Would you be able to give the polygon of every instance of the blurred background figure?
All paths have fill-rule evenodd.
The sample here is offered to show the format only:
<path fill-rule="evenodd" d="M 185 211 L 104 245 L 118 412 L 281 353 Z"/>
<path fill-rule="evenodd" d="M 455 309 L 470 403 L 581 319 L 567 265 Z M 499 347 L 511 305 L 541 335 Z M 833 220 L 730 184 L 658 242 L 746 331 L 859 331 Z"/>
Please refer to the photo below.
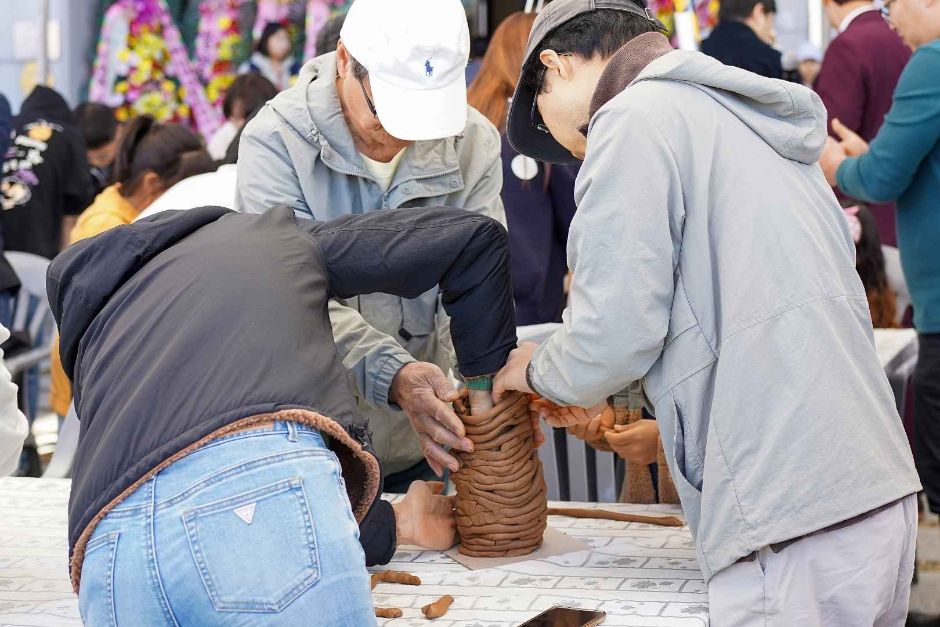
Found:
<path fill-rule="evenodd" d="M 500 131 L 502 138 L 503 187 L 501 192 L 510 238 L 510 251 L 517 325 L 525 325 L 560 321 L 565 302 L 564 279 L 567 272 L 566 245 L 569 226 L 575 212 L 573 188 L 578 169 L 572 166 L 542 164 L 515 151 L 506 137 L 506 121 L 509 102 L 520 74 L 528 34 L 535 19 L 535 13 L 517 12 L 506 18 L 495 31 L 478 73 L 468 91 L 468 102 L 490 120 Z"/>
<path fill-rule="evenodd" d="M 86 154 L 90 168 L 90 172 L 95 186 L 95 195 L 101 192 L 110 182 L 115 155 L 120 142 L 122 125 L 116 120 L 113 108 L 99 103 L 87 102 L 79 105 L 74 112 L 76 123 L 85 141 Z"/>
<path fill-rule="evenodd" d="M 292 44 L 288 29 L 284 24 L 273 22 L 266 25 L 257 43 L 256 50 L 242 67 L 239 73 L 247 73 L 251 72 L 260 74 L 266 78 L 280 91 L 289 87 L 299 71 L 300 65 L 292 55 Z"/>
<path fill-rule="evenodd" d="M 10 373 L 3 362 L 4 350 L 0 348 L 0 477 L 4 477 L 15 471 L 20 461 L 22 446 L 28 432 L 28 425 L 26 417 L 20 410 L 17 403 L 17 386 L 12 382 Z M 0 325 L 0 346 L 10 337 L 10 333 L 4 326 Z"/>
<path fill-rule="evenodd" d="M 160 212 L 170 210 L 185 210 L 206 206 L 219 206 L 231 209 L 235 209 L 235 199 L 237 188 L 237 159 L 241 135 L 245 127 L 258 113 L 265 106 L 263 102 L 248 113 L 244 123 L 239 129 L 215 171 L 190 176 L 176 183 L 152 203 L 135 218 L 135 222 L 146 218 Z"/>
<path fill-rule="evenodd" d="M 812 88 L 821 68 L 822 54 L 818 48 L 808 41 L 803 41 L 796 50 L 782 54 L 782 63 L 786 72 L 791 74 L 785 78 L 794 82 L 798 82 L 808 87 Z"/>
<path fill-rule="evenodd" d="M 868 299 L 873 328 L 897 328 L 897 296 L 889 284 L 882 245 L 874 217 L 868 206 L 859 203 L 845 208 L 856 249 L 856 268 L 862 281 Z"/>
<path fill-rule="evenodd" d="M 10 143 L 10 137 L 12 129 L 12 112 L 8 99 L 0 92 L 0 162 L 2 162 L 7 149 Z"/>
<path fill-rule="evenodd" d="M 333 17 L 327 21 L 317 34 L 316 43 L 316 50 L 318 55 L 320 55 L 335 51 L 338 42 L 340 38 L 340 34 L 345 18 L 345 14 L 341 14 Z"/>
<path fill-rule="evenodd" d="M 774 21 L 777 10 L 775 0 L 722 0 L 719 23 L 714 29 L 709 37 L 702 42 L 701 51 L 725 64 L 741 68 L 769 78 L 783 79 L 784 73 L 780 52 L 773 47 L 776 37 Z"/>
<path fill-rule="evenodd" d="M 94 186 L 86 157 L 84 140 L 76 127 L 72 113 L 63 97 L 53 89 L 39 85 L 23 103 L 19 116 L 14 117 L 12 142 L 6 153 L 0 184 L 0 216 L 5 250 L 27 252 L 51 259 L 61 250 L 65 237 L 76 216 L 82 212 L 94 196 Z"/>
<path fill-rule="evenodd" d="M 830 136 L 839 137 L 831 125 L 836 118 L 847 128 L 869 142 L 876 136 L 891 106 L 894 92 L 901 74 L 911 55 L 911 51 L 891 28 L 872 2 L 865 0 L 824 0 L 826 15 L 831 26 L 838 31 L 838 35 L 829 43 L 820 72 L 814 87 L 826 106 L 830 124 Z M 893 246 L 897 244 L 894 202 L 872 204 L 871 209 L 882 243 Z"/>
<path fill-rule="evenodd" d="M 115 157 L 113 181 L 81 215 L 71 232 L 69 244 L 97 235 L 115 227 L 133 222 L 136 217 L 176 183 L 186 178 L 215 170 L 215 164 L 203 146 L 201 138 L 189 129 L 179 125 L 158 123 L 149 115 L 136 117 L 128 123 Z M 58 416 L 65 416 L 72 400 L 71 383 L 62 368 L 57 341 L 51 356 L 50 406 Z"/>
<path fill-rule="evenodd" d="M 208 143 L 208 151 L 212 158 L 218 161 L 224 160 L 229 147 L 234 139 L 247 122 L 248 114 L 258 109 L 279 93 L 272 82 L 259 73 L 249 73 L 238 76 L 229 88 L 223 102 L 223 112 L 227 121 L 213 134 Z"/>

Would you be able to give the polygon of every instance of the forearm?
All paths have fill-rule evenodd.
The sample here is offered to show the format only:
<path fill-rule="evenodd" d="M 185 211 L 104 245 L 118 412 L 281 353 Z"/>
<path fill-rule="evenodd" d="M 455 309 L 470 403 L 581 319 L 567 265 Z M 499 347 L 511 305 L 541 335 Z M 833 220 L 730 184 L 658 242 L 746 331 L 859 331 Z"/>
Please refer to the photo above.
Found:
<path fill-rule="evenodd" d="M 365 556 L 367 566 L 386 564 L 391 560 L 397 547 L 396 513 L 391 503 L 378 497 L 366 517 L 360 525 L 360 540 Z"/>
<path fill-rule="evenodd" d="M 331 294 L 345 299 L 358 294 L 382 292 L 405 298 L 413 298 L 439 284 L 444 307 L 451 319 L 451 335 L 463 376 L 475 376 L 497 371 L 516 342 L 508 258 L 508 243 L 505 230 L 492 219 L 453 209 L 408 209 L 353 216 L 327 223 L 314 223 L 309 229 L 321 249 L 329 274 Z"/>

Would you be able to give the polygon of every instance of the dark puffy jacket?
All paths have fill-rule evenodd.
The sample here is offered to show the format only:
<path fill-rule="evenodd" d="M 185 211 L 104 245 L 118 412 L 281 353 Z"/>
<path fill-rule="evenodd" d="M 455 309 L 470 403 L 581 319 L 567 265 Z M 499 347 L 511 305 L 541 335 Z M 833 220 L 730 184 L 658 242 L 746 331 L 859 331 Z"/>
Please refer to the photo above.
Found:
<path fill-rule="evenodd" d="M 555 164 L 550 166 L 535 161 L 516 152 L 504 135 L 502 141 L 503 187 L 501 192 L 509 233 L 516 321 L 519 326 L 561 321 L 561 316 L 565 306 L 564 280 L 568 269 L 566 251 L 568 231 L 576 209 L 574 198 L 574 185 L 578 172 L 578 166 Z M 533 170 L 526 171 L 522 164 L 528 164 Z M 528 181 L 522 177 L 534 174 Z"/>
<path fill-rule="evenodd" d="M 260 215 L 237 214 L 214 206 L 184 212 L 166 212 L 137 223 L 116 228 L 72 246 L 53 261 L 48 274 L 48 294 L 61 334 L 60 351 L 64 368 L 73 381 L 81 429 L 69 508 L 69 536 L 73 582 L 77 589 L 84 546 L 97 521 L 126 493 L 182 452 L 227 428 L 278 414 L 280 419 L 307 421 L 328 435 L 340 460 L 369 563 L 389 560 L 394 550 L 394 518 L 389 504 L 380 500 L 381 482 L 365 420 L 359 415 L 334 345 L 326 301 L 379 291 L 411 299 L 439 284 L 462 374 L 470 377 L 497 371 L 516 343 L 506 230 L 490 218 L 454 209 L 408 209 L 348 217 L 326 223 L 296 218 L 286 207 Z"/>

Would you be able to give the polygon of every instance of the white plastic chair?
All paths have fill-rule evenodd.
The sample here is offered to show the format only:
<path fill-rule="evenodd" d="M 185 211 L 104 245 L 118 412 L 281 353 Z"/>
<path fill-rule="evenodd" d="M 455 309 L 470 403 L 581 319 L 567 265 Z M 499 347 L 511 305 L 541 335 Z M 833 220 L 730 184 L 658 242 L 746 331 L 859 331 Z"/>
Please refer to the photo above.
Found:
<path fill-rule="evenodd" d="M 14 303 L 10 332 L 22 331 L 28 333 L 31 345 L 28 350 L 6 358 L 5 363 L 14 378 L 23 373 L 22 382 L 22 397 L 25 401 L 24 413 L 31 422 L 36 417 L 39 403 L 39 366 L 49 359 L 55 336 L 55 324 L 46 294 L 46 275 L 50 261 L 42 257 L 28 253 L 18 252 L 6 252 L 5 256 L 20 279 L 21 286 Z"/>
<path fill-rule="evenodd" d="M 80 424 L 74 405 L 72 404 L 59 430 L 58 439 L 54 453 L 47 467 L 42 476 L 44 478 L 70 478 L 79 440 Z"/>
<path fill-rule="evenodd" d="M 895 322 L 900 325 L 907 311 L 911 305 L 911 298 L 907 284 L 903 272 L 898 249 L 892 246 L 882 245 L 882 250 L 885 262 L 885 266 L 889 287 L 895 292 L 897 309 L 895 317 Z"/>

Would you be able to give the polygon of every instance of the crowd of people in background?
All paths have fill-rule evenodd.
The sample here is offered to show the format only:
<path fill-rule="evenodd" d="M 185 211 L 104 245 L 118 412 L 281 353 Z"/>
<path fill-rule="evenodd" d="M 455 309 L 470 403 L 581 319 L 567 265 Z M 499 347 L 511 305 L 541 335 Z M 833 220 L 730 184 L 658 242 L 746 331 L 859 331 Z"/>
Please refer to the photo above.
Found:
<path fill-rule="evenodd" d="M 496 29 L 467 86 L 463 79 L 471 43 L 461 39 L 450 57 L 425 60 L 405 45 L 395 47 L 376 35 L 408 18 L 384 0 L 357 0 L 348 18 L 333 19 L 321 31 L 317 49 L 330 51 L 302 65 L 292 57 L 289 34 L 281 24 L 268 24 L 224 100 L 225 124 L 207 139 L 184 127 L 141 116 L 120 124 L 105 104 L 83 103 L 72 111 L 56 90 L 37 85 L 14 117 L 6 99 L 0 94 L 0 233 L 1 251 L 21 251 L 52 259 L 69 245 L 166 210 L 212 205 L 256 215 L 287 206 L 298 217 L 322 221 L 400 208 L 448 206 L 491 217 L 508 228 L 516 325 L 561 322 L 573 280 L 581 300 L 593 298 L 578 281 L 606 276 L 616 264 L 591 263 L 584 217 L 574 246 L 568 236 L 587 187 L 625 170 L 612 184 L 626 197 L 641 185 L 678 204 L 678 188 L 640 177 L 648 165 L 608 159 L 581 170 L 587 126 L 559 134 L 558 120 L 589 107 L 592 117 L 605 102 L 563 101 L 581 45 L 611 43 L 552 40 L 572 50 L 553 58 L 542 48 L 537 79 L 527 43 L 537 16 L 521 12 L 510 15 Z M 730 65 L 767 78 L 807 84 L 816 92 L 788 91 L 808 126 L 767 131 L 755 153 L 769 164 L 805 162 L 813 171 L 794 168 L 789 180 L 802 188 L 788 199 L 818 229 L 835 228 L 806 206 L 822 206 L 829 190 L 815 168 L 817 160 L 844 211 L 873 328 L 913 325 L 919 333 L 920 357 L 915 376 L 915 459 L 931 510 L 940 512 L 940 260 L 940 222 L 936 215 L 940 180 L 940 4 L 923 0 L 890 0 L 880 9 L 868 0 L 824 0 L 826 15 L 836 34 L 823 55 L 801 52 L 796 70 L 788 71 L 775 45 L 775 0 L 722 0 L 719 24 L 701 44 L 702 57 L 693 61 L 707 91 L 716 86 L 759 102 L 767 86 L 723 71 Z M 378 293 L 330 300 L 330 322 L 342 365 L 356 381 L 356 410 L 368 419 L 387 492 L 406 492 L 415 480 L 430 480 L 457 465 L 450 449 L 463 450 L 468 442 L 428 417 L 452 413 L 445 405 L 455 360 L 440 290 L 436 287 L 413 299 Z M 667 474 L 660 428 L 647 410 L 636 410 L 629 424 L 618 423 L 614 408 L 568 427 L 569 432 L 596 447 L 614 451 L 637 468 L 651 468 L 653 488 L 624 498 L 674 503 L 687 487 Z M 429 79 L 433 73 L 446 78 L 471 107 L 448 106 L 457 96 L 427 105 L 430 114 L 418 123 L 409 112 L 420 95 L 409 81 Z M 523 113 L 542 135 L 514 142 L 510 114 L 515 93 L 545 94 L 546 73 L 558 91 L 542 106 Z M 654 237 L 669 242 L 671 224 L 622 225 L 612 215 L 594 217 L 593 228 L 635 233 L 638 260 Z M 564 387 L 585 373 L 571 374 L 543 357 L 537 388 L 548 398 L 589 398 Z M 56 348 L 53 352 L 51 408 L 62 417 L 68 412 L 73 392 Z M 912 313 L 900 306 L 886 258 L 897 245 L 912 301 Z M 808 147 L 813 117 L 824 105 L 829 138 L 821 157 Z M 4 294 L 15 294 L 18 283 L 8 264 L 0 264 L 0 324 L 10 326 Z M 624 41 L 651 41 L 657 27 L 626 24 Z M 601 127 L 650 149 L 661 137 L 636 136 L 625 126 Z M 562 160 L 539 144 L 544 135 L 568 138 Z M 761 194 L 781 181 L 773 176 L 751 189 L 753 204 L 740 211 L 759 211 Z M 659 40 L 636 52 L 645 62 L 632 77 L 665 52 Z M 761 130 L 772 113 L 736 110 L 735 115 Z M 623 283 L 619 307 L 630 310 L 633 297 L 624 286 L 649 287 L 637 277 Z M 0 414 L 10 402 L 8 373 L 0 369 Z M 580 250 L 580 275 L 569 276 L 570 250 Z M 623 347 L 634 368 L 653 364 Z M 20 422 L 0 422 L 0 428 L 19 435 Z M 423 72 L 416 79 L 401 69 L 419 63 Z M 592 139 L 595 156 L 614 147 Z M 532 392 L 530 378 L 513 388 Z M 14 465 L 0 456 L 0 473 Z M 817 258 L 821 266 L 837 265 L 832 258 Z M 608 61 L 624 42 L 601 55 Z M 682 120 L 694 136 L 697 121 Z M 660 82 L 692 79 L 667 75 Z M 571 37 L 591 32 L 589 23 Z M 742 556 L 719 553 L 719 561 Z"/>

